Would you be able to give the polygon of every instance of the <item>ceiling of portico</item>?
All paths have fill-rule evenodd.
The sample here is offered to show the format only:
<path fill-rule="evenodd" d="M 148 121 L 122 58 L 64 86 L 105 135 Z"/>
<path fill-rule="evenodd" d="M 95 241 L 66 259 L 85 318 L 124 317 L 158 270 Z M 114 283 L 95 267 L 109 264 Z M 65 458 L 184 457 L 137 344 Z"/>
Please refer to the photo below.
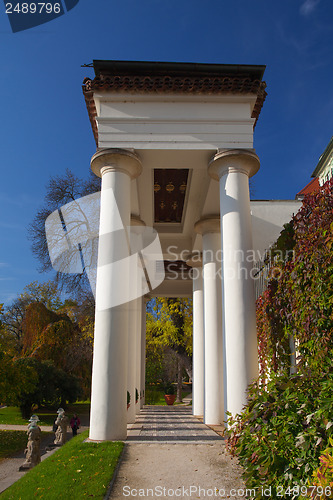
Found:
<path fill-rule="evenodd" d="M 194 247 L 198 235 L 194 234 L 194 225 L 205 214 L 219 213 L 219 197 L 218 182 L 210 178 L 207 171 L 209 160 L 216 151 L 173 151 L 147 150 L 138 152 L 143 168 L 141 175 L 132 182 L 132 198 L 131 203 L 133 215 L 141 218 L 147 226 L 153 226 L 159 233 L 165 258 L 175 258 L 174 254 L 190 253 Z M 184 205 L 180 219 L 175 220 L 172 208 L 172 201 L 169 202 L 169 215 L 166 211 L 164 221 L 156 216 L 156 204 L 163 202 L 167 195 L 171 195 L 176 192 L 179 201 L 180 188 L 185 181 L 186 187 L 183 198 Z M 176 188 L 169 194 L 166 190 L 169 182 Z M 156 182 L 160 182 L 161 188 L 156 194 Z M 172 257 L 167 249 L 172 246 Z"/>

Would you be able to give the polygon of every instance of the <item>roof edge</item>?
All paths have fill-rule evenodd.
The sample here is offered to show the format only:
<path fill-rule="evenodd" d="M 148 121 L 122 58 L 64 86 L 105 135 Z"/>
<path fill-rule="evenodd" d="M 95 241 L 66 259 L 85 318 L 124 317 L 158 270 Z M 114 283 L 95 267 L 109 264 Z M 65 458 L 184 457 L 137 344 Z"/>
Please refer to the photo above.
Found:
<path fill-rule="evenodd" d="M 231 74 L 249 74 L 258 79 L 262 80 L 266 67 L 265 65 L 250 65 L 228 64 L 202 63 L 180 62 L 136 61 L 99 60 L 93 60 L 93 66 L 96 76 L 99 76 L 103 71 L 115 73 L 122 75 L 136 74 L 155 75 L 169 73 L 172 75 L 184 74 L 188 76 L 195 75 L 219 75 L 228 73 Z"/>
<path fill-rule="evenodd" d="M 333 150 L 333 135 L 323 153 L 320 157 L 317 165 L 311 176 L 312 177 L 318 177 L 318 175 L 323 165 L 328 158 L 330 154 Z"/>

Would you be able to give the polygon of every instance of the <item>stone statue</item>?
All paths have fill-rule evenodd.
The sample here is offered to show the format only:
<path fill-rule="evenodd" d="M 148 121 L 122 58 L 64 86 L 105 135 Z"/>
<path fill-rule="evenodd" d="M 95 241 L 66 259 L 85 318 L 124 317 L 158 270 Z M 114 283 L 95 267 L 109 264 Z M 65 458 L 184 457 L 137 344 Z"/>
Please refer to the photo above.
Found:
<path fill-rule="evenodd" d="M 27 432 L 28 440 L 27 447 L 25 451 L 26 459 L 22 466 L 20 466 L 19 470 L 29 469 L 40 463 L 41 459 L 40 452 L 41 434 L 41 430 L 37 423 L 39 419 L 34 415 L 30 418 Z"/>
<path fill-rule="evenodd" d="M 62 445 L 66 442 L 67 438 L 67 430 L 69 423 L 69 421 L 63 409 L 59 408 L 57 412 L 58 416 L 56 420 L 55 421 L 55 425 L 58 425 L 57 429 L 55 433 L 55 437 L 54 444 L 58 446 Z"/>

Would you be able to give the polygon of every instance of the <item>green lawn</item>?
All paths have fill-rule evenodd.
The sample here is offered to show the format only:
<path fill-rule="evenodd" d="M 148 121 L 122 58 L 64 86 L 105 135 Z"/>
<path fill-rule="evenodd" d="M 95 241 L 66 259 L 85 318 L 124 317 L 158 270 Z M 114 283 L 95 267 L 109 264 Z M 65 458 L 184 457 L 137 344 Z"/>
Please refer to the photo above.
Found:
<path fill-rule="evenodd" d="M 153 386 L 146 389 L 146 391 L 145 400 L 147 405 L 166 405 L 166 403 L 164 397 L 164 391 L 158 386 Z M 191 393 L 187 391 L 186 391 L 182 391 L 182 398 L 188 397 L 187 396 Z M 176 404 L 181 404 L 179 403 L 173 403 Z"/>
<path fill-rule="evenodd" d="M 0 424 L 13 425 L 27 425 L 29 421 L 22 419 L 20 411 L 18 407 L 8 407 L 0 409 Z M 39 425 L 52 425 L 57 415 L 57 408 L 53 409 L 45 408 L 37 409 L 34 413 L 38 415 L 40 419 Z M 80 416 L 84 414 L 88 414 L 90 410 L 90 402 L 78 402 L 67 406 L 66 409 L 66 414 L 69 416 L 76 412 Z"/>
<path fill-rule="evenodd" d="M 22 420 L 21 414 L 18 407 L 7 407 L 5 408 L 1 408 L 0 411 L 0 424 L 14 425 L 27 425 L 27 421 L 23 419 Z"/>
<path fill-rule="evenodd" d="M 0 460 L 8 457 L 17 452 L 22 451 L 26 448 L 27 442 L 27 435 L 26 431 L 18 431 L 4 430 L 0 430 Z M 42 437 L 43 437 L 51 433 L 42 432 Z"/>
<path fill-rule="evenodd" d="M 87 443 L 82 442 L 88 437 L 88 430 L 71 440 L 40 464 L 29 472 L 17 482 L 1 494 L 1 500 L 32 500 L 41 498 L 49 500 L 68 499 L 78 499 L 90 497 L 102 500 L 105 495 L 122 451 L 124 443 L 120 442 Z"/>

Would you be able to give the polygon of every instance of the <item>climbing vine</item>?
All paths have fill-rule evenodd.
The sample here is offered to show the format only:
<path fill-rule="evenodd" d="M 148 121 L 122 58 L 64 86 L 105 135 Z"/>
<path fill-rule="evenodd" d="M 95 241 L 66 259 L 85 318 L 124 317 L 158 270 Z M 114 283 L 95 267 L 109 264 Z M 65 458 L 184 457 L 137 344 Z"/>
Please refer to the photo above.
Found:
<path fill-rule="evenodd" d="M 305 197 L 301 209 L 284 228 L 271 253 L 271 270 L 266 290 L 257 302 L 257 322 L 260 372 L 259 378 L 249 389 L 249 402 L 241 414 L 229 419 L 228 445 L 231 452 L 237 455 L 244 468 L 244 476 L 247 486 L 258 488 L 257 498 L 265 498 L 259 494 L 262 486 L 273 487 L 271 498 L 279 498 L 278 491 L 289 491 L 288 498 L 302 498 L 296 488 L 303 487 L 302 493 L 322 479 L 323 459 L 325 463 L 325 486 L 331 483 L 333 496 L 333 472 L 326 465 L 331 463 L 331 449 L 324 451 L 332 442 L 333 416 L 333 364 L 331 355 L 333 343 L 333 182 L 327 182 L 320 192 Z M 310 494 L 303 496 L 309 498 Z"/>

